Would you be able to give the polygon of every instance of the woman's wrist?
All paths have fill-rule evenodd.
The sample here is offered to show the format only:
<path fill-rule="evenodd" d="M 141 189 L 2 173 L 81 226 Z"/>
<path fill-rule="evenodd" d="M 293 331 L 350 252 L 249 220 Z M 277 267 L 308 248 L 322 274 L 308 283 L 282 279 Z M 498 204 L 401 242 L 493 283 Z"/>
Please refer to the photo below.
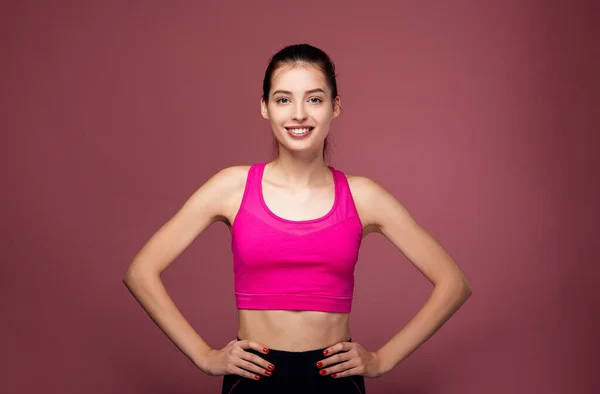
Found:
<path fill-rule="evenodd" d="M 388 354 L 387 354 L 381 349 L 379 349 L 379 350 L 375 352 L 379 360 L 379 376 L 384 375 L 391 371 L 394 367 L 396 363 L 395 363 L 393 359 L 390 358 Z"/>
<path fill-rule="evenodd" d="M 207 349 L 203 349 L 198 351 L 194 356 L 193 361 L 197 368 L 198 368 L 205 373 L 208 373 L 208 361 L 210 352 L 214 349 L 208 348 Z"/>

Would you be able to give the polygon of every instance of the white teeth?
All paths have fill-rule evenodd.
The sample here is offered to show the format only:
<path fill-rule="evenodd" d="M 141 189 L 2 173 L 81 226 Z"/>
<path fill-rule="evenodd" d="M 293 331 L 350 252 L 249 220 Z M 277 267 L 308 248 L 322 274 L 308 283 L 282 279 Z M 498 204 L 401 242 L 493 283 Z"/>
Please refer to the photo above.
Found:
<path fill-rule="evenodd" d="M 310 128 L 289 128 L 291 129 L 287 129 L 293 134 L 296 135 L 300 135 L 308 133 L 310 130 Z"/>

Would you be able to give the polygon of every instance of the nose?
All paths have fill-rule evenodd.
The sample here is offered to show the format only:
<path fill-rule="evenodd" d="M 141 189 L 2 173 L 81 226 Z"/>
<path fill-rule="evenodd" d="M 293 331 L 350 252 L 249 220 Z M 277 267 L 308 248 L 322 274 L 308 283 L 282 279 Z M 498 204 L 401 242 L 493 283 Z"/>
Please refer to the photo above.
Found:
<path fill-rule="evenodd" d="M 304 103 L 300 100 L 294 107 L 292 118 L 293 120 L 301 122 L 307 119 L 307 114 L 304 107 Z"/>

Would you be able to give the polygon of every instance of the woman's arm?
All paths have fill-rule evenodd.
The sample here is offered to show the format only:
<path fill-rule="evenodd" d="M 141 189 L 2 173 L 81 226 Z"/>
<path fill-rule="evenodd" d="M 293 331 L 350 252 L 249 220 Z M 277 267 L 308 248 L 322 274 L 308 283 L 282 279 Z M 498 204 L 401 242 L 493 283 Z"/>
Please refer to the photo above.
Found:
<path fill-rule="evenodd" d="M 362 177 L 353 177 L 349 179 L 359 214 L 367 232 L 377 232 L 383 235 L 395 245 L 434 286 L 434 290 L 425 304 L 409 323 L 376 352 L 380 359 L 381 373 L 386 373 L 416 350 L 440 328 L 465 302 L 472 295 L 471 287 L 461 270 L 446 251 L 434 238 L 418 225 L 401 203 L 388 192 L 370 179 Z"/>
<path fill-rule="evenodd" d="M 200 369 L 205 370 L 203 363 L 207 354 L 211 348 L 196 332 L 178 309 L 168 294 L 160 278 L 161 274 L 192 242 L 195 238 L 214 222 L 224 220 L 227 204 L 231 204 L 231 198 L 243 192 L 247 171 L 245 167 L 232 167 L 223 170 L 213 176 L 192 195 L 172 218 L 165 223 L 147 242 L 134 258 L 123 276 L 123 282 L 152 319 L 179 349 Z"/>

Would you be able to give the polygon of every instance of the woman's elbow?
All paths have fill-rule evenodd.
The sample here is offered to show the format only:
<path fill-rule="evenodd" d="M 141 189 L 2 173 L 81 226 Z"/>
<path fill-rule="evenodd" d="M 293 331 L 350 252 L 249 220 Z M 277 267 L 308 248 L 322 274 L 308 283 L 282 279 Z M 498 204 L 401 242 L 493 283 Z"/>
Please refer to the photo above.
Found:
<path fill-rule="evenodd" d="M 122 274 L 122 281 L 126 286 L 130 287 L 137 283 L 139 283 L 151 278 L 160 277 L 160 273 L 156 272 L 149 267 L 146 267 L 140 264 L 136 264 L 134 263 L 130 264 L 126 271 Z"/>
<path fill-rule="evenodd" d="M 472 287 L 466 278 L 461 274 L 456 275 L 450 275 L 443 280 L 440 281 L 440 284 L 444 290 L 444 293 L 458 300 L 462 303 L 466 301 L 472 294 Z"/>

